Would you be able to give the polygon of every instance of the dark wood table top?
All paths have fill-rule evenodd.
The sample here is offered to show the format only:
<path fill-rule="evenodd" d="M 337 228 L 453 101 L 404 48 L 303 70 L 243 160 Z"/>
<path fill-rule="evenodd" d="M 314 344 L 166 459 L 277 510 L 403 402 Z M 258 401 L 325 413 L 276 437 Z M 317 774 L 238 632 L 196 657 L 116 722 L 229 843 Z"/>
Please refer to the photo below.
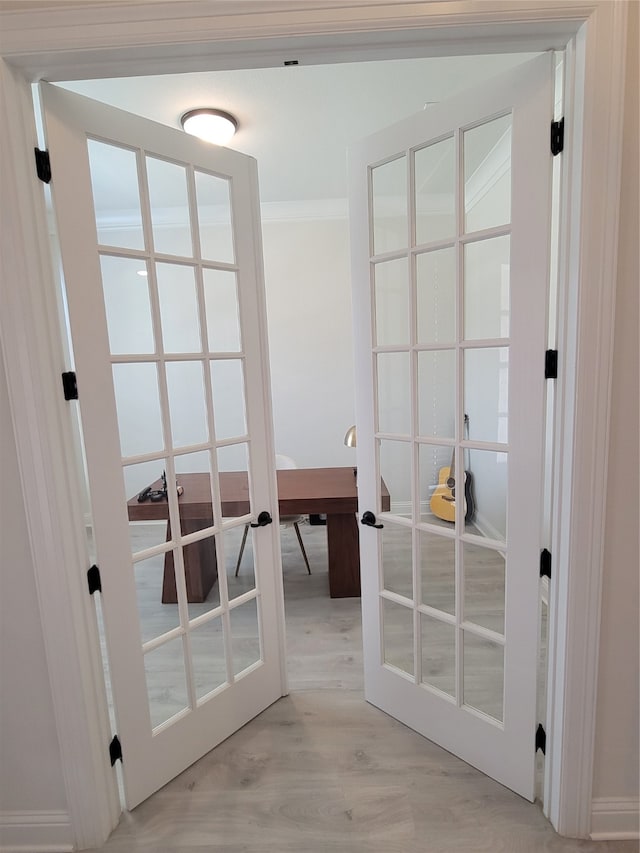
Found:
<path fill-rule="evenodd" d="M 277 480 L 280 515 L 309 514 L 352 514 L 358 511 L 356 480 L 353 467 L 333 467 L 329 468 L 302 468 L 277 470 Z M 177 483 L 185 490 L 178 500 L 181 518 L 205 518 L 211 515 L 210 479 L 208 473 L 185 473 L 177 475 Z M 234 517 L 249 513 L 249 493 L 247 472 L 220 472 L 220 485 L 223 516 Z M 139 503 L 136 495 L 127 502 L 130 521 L 168 519 L 168 508 L 166 499 L 158 502 L 147 501 Z M 388 490 L 382 481 L 382 503 L 384 511 L 389 509 L 390 501 Z M 152 489 L 162 488 L 159 480 L 151 485 Z M 256 507 L 254 511 L 259 512 L 262 508 Z"/>

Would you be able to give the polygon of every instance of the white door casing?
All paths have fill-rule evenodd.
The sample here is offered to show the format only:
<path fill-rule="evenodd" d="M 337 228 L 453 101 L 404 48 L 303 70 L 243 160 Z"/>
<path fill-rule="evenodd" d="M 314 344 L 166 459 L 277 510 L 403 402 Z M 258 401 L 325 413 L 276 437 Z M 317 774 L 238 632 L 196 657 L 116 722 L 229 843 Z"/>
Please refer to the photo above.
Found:
<path fill-rule="evenodd" d="M 246 155 L 209 145 L 179 132 L 43 83 L 42 94 L 47 144 L 57 167 L 52 186 L 65 281 L 90 490 L 96 555 L 102 578 L 102 605 L 127 804 L 132 808 L 283 695 L 282 600 L 277 504 L 268 376 L 256 162 Z M 176 489 L 167 488 L 171 541 L 165 541 L 163 524 L 153 544 L 130 544 L 126 501 L 165 470 L 169 485 L 184 472 L 205 471 L 211 475 L 211 521 L 189 530 L 179 511 Z M 212 602 L 191 613 L 184 573 L 184 551 L 214 543 L 219 568 L 236 557 L 229 535 L 267 509 L 277 523 L 259 528 L 254 537 L 255 580 L 232 592 L 220 570 Z M 176 566 L 177 605 L 161 604 L 161 576 L 157 585 L 157 613 L 170 611 L 173 622 L 158 628 L 146 624 L 137 601 L 140 566 L 166 558 L 170 552 Z M 101 190 L 97 164 L 115 157 L 121 170 L 109 173 L 109 182 L 123 181 L 119 196 L 138 203 L 132 229 L 128 207 L 125 229 L 113 232 L 101 227 L 95 200 Z M 217 478 L 219 470 L 241 468 L 248 470 L 250 513 L 238 518 L 224 517 Z M 172 176 L 188 200 L 187 209 L 157 209 L 152 201 L 159 193 L 156 171 Z M 184 688 L 166 709 L 157 696 L 165 667 L 168 694 L 183 677 Z M 208 213 L 224 225 L 207 238 L 205 195 L 210 203 Z M 249 610 L 255 636 L 252 641 L 238 632 Z M 238 334 L 220 333 L 220 312 Z M 184 409 L 197 394 L 202 398 L 185 422 Z M 181 246 L 167 244 L 166 234 L 182 236 Z M 174 315 L 187 306 L 186 322 L 174 323 Z M 182 229 L 162 229 L 177 216 Z M 208 672 L 217 647 L 219 670 Z M 127 311 L 141 318 L 126 328 Z M 235 394 L 220 405 L 232 382 Z M 137 267 L 147 271 L 147 277 L 137 278 Z M 237 408 L 231 424 L 227 408 Z M 192 381 L 187 398 L 182 386 Z"/>
<path fill-rule="evenodd" d="M 351 152 L 350 165 L 358 438 L 358 482 L 360 510 L 373 510 L 384 530 L 360 526 L 366 697 L 369 701 L 532 801 L 534 793 L 534 749 L 538 610 L 538 567 L 541 544 L 546 310 L 549 268 L 551 159 L 548 134 L 553 113 L 553 58 L 548 53 L 476 90 L 471 90 L 366 139 Z M 455 449 L 455 471 L 478 468 L 495 453 L 496 468 L 507 472 L 507 531 L 479 523 L 489 497 L 478 479 L 478 527 L 463 523 L 462 488 L 457 489 L 455 523 L 441 525 L 429 511 L 429 482 L 425 483 L 425 459 L 433 454 L 444 466 Z M 418 160 L 425 152 L 441 165 L 449 156 L 455 165 L 455 215 L 435 239 L 422 235 Z M 481 261 L 470 252 L 510 238 L 510 298 L 497 293 L 506 264 L 494 270 L 498 286 L 490 332 L 477 327 L 482 301 L 491 299 L 490 278 L 473 298 L 471 279 Z M 467 441 L 463 413 L 476 411 L 476 423 L 492 402 L 480 406 L 467 374 L 478 381 L 478 358 L 508 362 L 508 439 L 498 423 L 506 414 L 506 395 L 496 410 L 500 380 L 497 371 L 489 379 L 497 429 L 474 428 L 474 414 Z M 508 132 L 499 128 L 511 116 L 511 216 L 473 223 L 470 216 L 479 178 L 498 187 L 508 168 Z M 483 570 L 478 554 L 506 560 L 503 614 L 473 614 Z M 428 542 L 451 551 L 450 604 L 434 603 L 430 590 L 436 582 L 429 554 L 420 563 L 420 546 Z M 474 128 L 484 132 L 494 124 L 500 137 L 464 180 Z M 479 682 L 490 679 L 492 666 L 504 679 L 503 703 L 490 707 Z M 408 551 L 404 580 L 394 576 L 387 550 L 398 560 L 403 537 Z M 436 321 L 419 312 L 420 287 L 433 289 L 431 309 Z M 380 475 L 391 492 L 391 512 L 381 512 Z M 451 292 L 447 298 L 445 263 L 433 259 L 451 252 Z M 455 394 L 432 377 L 437 360 Z M 400 175 L 396 189 L 385 186 L 384 168 Z M 425 410 L 423 395 L 434 409 L 450 408 L 451 418 Z M 445 299 L 450 298 L 450 330 L 434 328 L 447 322 Z M 426 259 L 431 265 L 432 282 L 419 266 Z M 391 316 L 393 293 L 397 302 L 407 302 Z M 447 204 L 433 194 L 440 216 Z M 507 304 L 508 329 L 498 315 Z M 486 674 L 481 672 L 483 659 L 492 660 Z M 449 638 L 443 643 L 429 638 L 445 634 Z M 435 326 L 426 334 L 419 324 Z M 450 668 L 450 682 L 441 675 Z"/>
<path fill-rule="evenodd" d="M 111 27 L 104 27 L 100 9 L 78 11 L 56 10 L 40 15 L 36 28 L 29 13 L 4 30 L 1 75 L 3 94 L 2 148 L 12 168 L 2 170 L 3 197 L 14 214 L 2 228 L 2 340 L 30 537 L 63 772 L 74 841 L 80 848 L 100 845 L 117 820 L 112 774 L 106 756 L 99 668 L 95 654 L 95 635 L 81 575 L 85 567 L 77 490 L 63 463 L 72 461 L 65 403 L 59 395 L 59 373 L 64 364 L 52 296 L 53 280 L 42 188 L 33 171 L 33 148 L 36 138 L 30 88 L 33 80 L 162 72 L 171 50 L 181 71 L 211 64 L 211 41 L 201 36 L 207 28 L 227 51 L 216 55 L 217 67 L 256 62 L 254 38 L 270 46 L 272 38 L 315 33 L 313 47 L 300 46 L 299 57 L 317 55 L 317 33 L 327 50 L 335 53 L 336 33 L 350 33 L 344 58 L 351 57 L 353 9 L 328 12 L 330 23 L 280 24 L 265 38 L 263 22 L 247 14 L 239 33 L 229 31 L 238 23 L 210 8 L 206 22 L 186 20 L 175 3 L 166 5 L 167 23 L 147 4 L 136 4 L 142 25 L 132 34 L 129 16 L 134 4 L 111 13 Z M 589 834 L 595 722 L 605 493 L 590 486 L 606 479 L 609 398 L 610 394 L 623 107 L 626 4 L 595 1 L 591 3 L 531 3 L 524 22 L 520 3 L 471 9 L 466 3 L 412 7 L 413 18 L 389 4 L 361 9 L 358 22 L 367 44 L 370 30 L 381 31 L 368 55 L 377 58 L 393 54 L 397 37 L 427 52 L 445 38 L 448 53 L 481 51 L 489 11 L 495 24 L 488 27 L 492 49 L 513 50 L 514 36 L 526 51 L 568 44 L 574 65 L 566 131 L 562 266 L 558 424 L 556 495 L 550 650 L 550 687 L 551 737 L 546 754 L 550 783 L 545 788 L 545 811 L 560 834 L 585 836 Z M 261 60 L 271 63 L 273 51 Z"/>

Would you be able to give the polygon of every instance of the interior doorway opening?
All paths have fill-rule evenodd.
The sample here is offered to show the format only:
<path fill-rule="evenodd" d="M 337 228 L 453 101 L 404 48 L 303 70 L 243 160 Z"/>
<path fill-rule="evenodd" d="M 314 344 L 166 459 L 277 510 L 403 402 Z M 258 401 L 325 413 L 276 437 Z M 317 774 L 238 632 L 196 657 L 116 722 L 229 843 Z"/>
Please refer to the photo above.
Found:
<path fill-rule="evenodd" d="M 334 432 L 338 438 L 336 452 L 336 457 L 340 453 L 342 454 L 340 458 L 343 459 L 344 457 L 344 450 L 340 446 L 339 437 L 343 434 L 346 422 L 347 426 L 352 419 L 352 417 L 348 417 L 341 419 L 343 421 L 336 424 Z M 281 343 L 285 343 L 285 348 L 289 357 L 292 349 L 291 344 L 285 341 L 278 335 L 276 335 L 271 337 L 277 339 Z M 308 449 L 310 448 L 305 448 L 304 452 L 305 456 L 305 463 L 313 452 Z M 295 241 L 290 238 L 292 237 L 288 236 L 284 238 L 286 243 L 293 245 Z M 291 324 L 293 325 L 295 321 L 295 314 L 291 318 L 291 311 L 289 308 L 289 316 L 288 318 Z M 291 416 L 290 409 L 287 413 L 286 418 L 281 417 L 283 421 L 289 420 Z M 289 381 L 285 379 L 283 383 L 284 386 L 288 386 L 290 385 Z M 314 239 L 316 243 L 320 243 L 324 241 L 318 239 L 317 236 Z M 269 273 L 267 270 L 267 287 L 269 287 Z M 300 219 L 295 219 L 296 224 L 300 226 Z M 276 413 L 276 429 L 277 431 L 278 420 L 278 416 Z M 264 233 L 266 238 L 267 230 L 268 226 L 265 226 L 265 230 Z M 279 251 L 278 251 L 279 258 L 283 257 Z M 314 467 L 316 466 L 310 463 L 309 467 Z M 278 442 L 278 446 L 281 447 L 281 442 Z M 314 537 L 317 531 L 313 531 Z M 348 276 L 348 269 L 346 272 L 346 276 Z M 320 455 L 317 456 L 316 459 L 320 458 Z M 319 533 L 317 538 L 320 538 Z M 280 236 L 278 239 L 282 239 Z M 293 285 L 291 285 L 291 286 L 293 290 Z M 326 453 L 326 450 L 322 451 Z M 265 243 L 267 242 L 265 238 Z M 327 245 L 325 242 L 325 246 Z M 273 310 L 277 310 L 277 308 Z M 317 302 L 316 307 L 317 309 Z M 344 364 L 343 367 L 344 370 Z"/>

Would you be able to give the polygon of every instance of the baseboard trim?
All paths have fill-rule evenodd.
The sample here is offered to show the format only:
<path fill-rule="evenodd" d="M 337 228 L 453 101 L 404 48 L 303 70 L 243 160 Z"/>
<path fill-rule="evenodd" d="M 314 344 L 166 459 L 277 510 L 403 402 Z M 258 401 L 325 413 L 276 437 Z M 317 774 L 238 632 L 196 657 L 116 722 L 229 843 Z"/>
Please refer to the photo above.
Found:
<path fill-rule="evenodd" d="M 592 840 L 631 840 L 640 839 L 640 800 L 636 798 L 615 799 L 611 798 L 597 798 L 592 801 L 591 820 L 591 832 L 590 836 Z"/>
<path fill-rule="evenodd" d="M 68 813 L 64 811 L 17 811 L 13 812 L 0 812 L 0 853 L 72 853 L 75 848 L 73 832 Z"/>

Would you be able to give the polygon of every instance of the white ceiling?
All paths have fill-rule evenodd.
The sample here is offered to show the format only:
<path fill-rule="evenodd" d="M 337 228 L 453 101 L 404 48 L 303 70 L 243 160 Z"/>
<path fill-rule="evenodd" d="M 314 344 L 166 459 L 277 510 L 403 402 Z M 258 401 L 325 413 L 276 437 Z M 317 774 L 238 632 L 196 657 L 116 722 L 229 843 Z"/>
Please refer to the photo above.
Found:
<path fill-rule="evenodd" d="M 292 202 L 346 198 L 346 152 L 350 143 L 451 95 L 483 81 L 527 59 L 531 54 L 511 54 L 360 62 L 326 65 L 285 67 L 66 82 L 65 88 L 179 129 L 180 114 L 199 105 L 225 109 L 238 117 L 240 128 L 230 146 L 257 158 L 262 202 Z"/>

